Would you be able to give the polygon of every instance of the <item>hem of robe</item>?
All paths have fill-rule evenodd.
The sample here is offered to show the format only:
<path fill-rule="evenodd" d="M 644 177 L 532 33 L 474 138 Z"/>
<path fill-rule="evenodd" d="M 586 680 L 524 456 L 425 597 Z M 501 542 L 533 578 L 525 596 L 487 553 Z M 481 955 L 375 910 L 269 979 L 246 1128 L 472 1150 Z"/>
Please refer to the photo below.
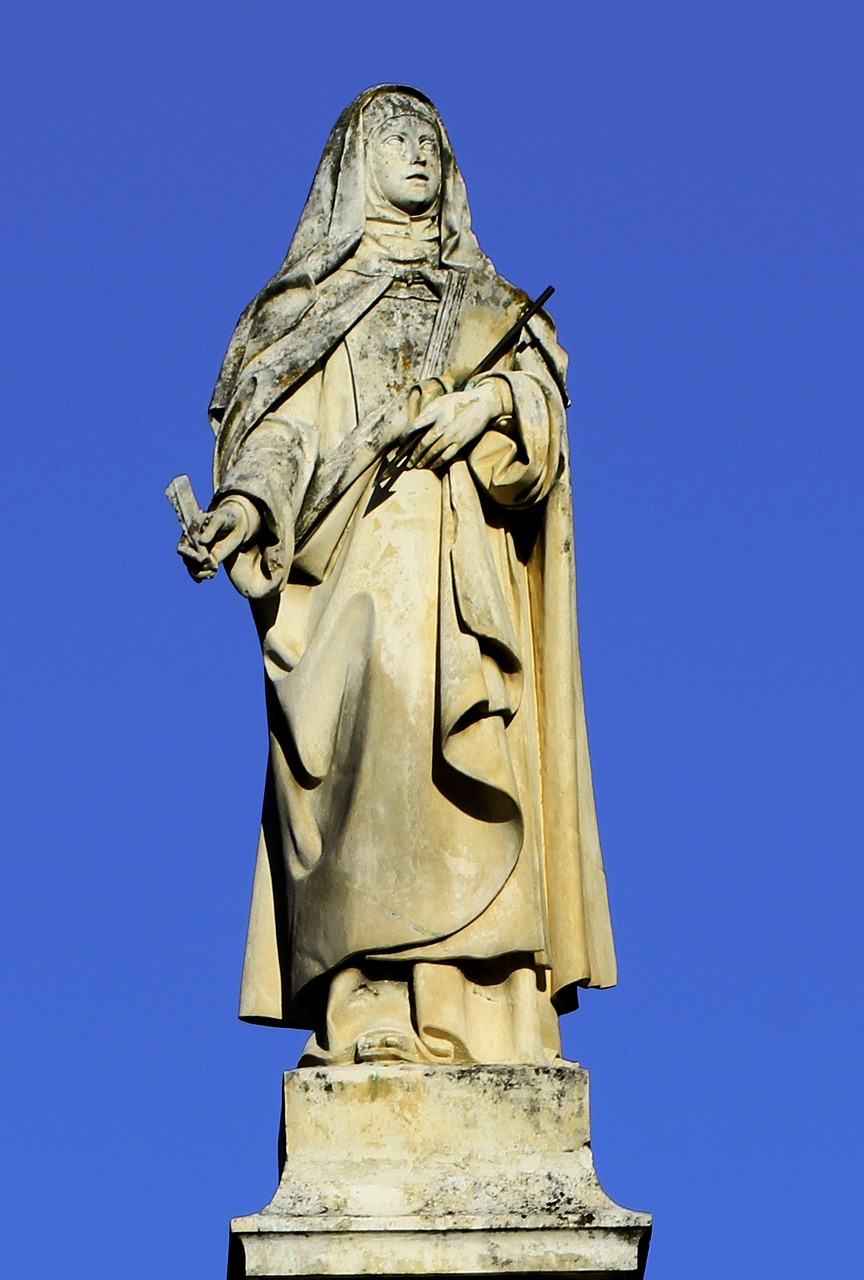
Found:
<path fill-rule="evenodd" d="M 548 970 L 523 951 L 500 955 L 491 960 L 463 964 L 364 960 L 357 966 L 347 965 L 334 974 L 328 987 L 326 1003 L 300 1060 L 300 1066 L 340 1065 L 355 1062 L 422 1062 L 457 1065 L 493 1062 L 547 1064 L 561 1057 L 561 1044 L 557 1016 L 550 999 Z"/>

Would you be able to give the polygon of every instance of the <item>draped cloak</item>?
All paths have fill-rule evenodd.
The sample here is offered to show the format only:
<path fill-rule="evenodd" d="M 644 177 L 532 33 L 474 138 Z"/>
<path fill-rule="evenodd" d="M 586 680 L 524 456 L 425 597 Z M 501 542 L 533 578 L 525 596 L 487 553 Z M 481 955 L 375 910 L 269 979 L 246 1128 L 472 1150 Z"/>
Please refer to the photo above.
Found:
<path fill-rule="evenodd" d="M 235 585 L 250 598 L 264 656 L 270 753 L 241 994 L 241 1018 L 286 1025 L 315 1026 L 326 984 L 345 966 L 364 958 L 454 964 L 527 954 L 550 974 L 549 991 L 558 1013 L 575 1008 L 578 985 L 610 986 L 617 976 L 588 755 L 576 625 L 571 493 L 564 411 L 566 358 L 542 312 L 488 376 L 506 380 L 513 408 L 443 472 L 405 471 L 384 502 L 371 502 L 382 455 L 404 433 L 424 388 L 447 389 L 468 373 L 525 307 L 527 297 L 497 274 L 472 234 L 466 192 L 444 128 L 431 103 L 415 90 L 383 85 L 362 95 L 343 113 L 331 134 L 284 264 L 238 320 L 210 406 L 216 441 L 214 502 L 230 496 L 253 502 L 263 517 L 263 531 L 226 563 Z M 433 261 L 426 244 L 414 255 L 407 214 L 405 254 L 387 255 L 369 234 L 362 110 L 381 93 L 400 95 L 436 122 L 441 144 L 442 178 Z"/>

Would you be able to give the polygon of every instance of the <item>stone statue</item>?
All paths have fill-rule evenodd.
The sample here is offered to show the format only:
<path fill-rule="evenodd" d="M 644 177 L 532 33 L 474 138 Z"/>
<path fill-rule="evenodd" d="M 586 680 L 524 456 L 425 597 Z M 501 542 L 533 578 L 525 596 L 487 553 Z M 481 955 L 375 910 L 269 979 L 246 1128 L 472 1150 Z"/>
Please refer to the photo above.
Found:
<path fill-rule="evenodd" d="M 270 750 L 241 994 L 242 1019 L 310 1029 L 301 1065 L 359 1063 L 552 1063 L 561 1055 L 557 1016 L 576 1007 L 578 986 L 614 984 L 615 962 L 592 792 L 577 643 L 564 355 L 546 312 L 538 312 L 492 368 L 465 380 L 529 305 L 530 299 L 497 273 L 472 233 L 465 187 L 441 119 L 430 101 L 415 89 L 386 85 L 365 91 L 343 113 L 331 133 L 286 258 L 237 323 L 212 399 L 215 495 L 205 516 L 187 493 L 186 530 L 178 548 L 195 580 L 213 575 L 220 562 L 251 605 L 263 652 Z"/>

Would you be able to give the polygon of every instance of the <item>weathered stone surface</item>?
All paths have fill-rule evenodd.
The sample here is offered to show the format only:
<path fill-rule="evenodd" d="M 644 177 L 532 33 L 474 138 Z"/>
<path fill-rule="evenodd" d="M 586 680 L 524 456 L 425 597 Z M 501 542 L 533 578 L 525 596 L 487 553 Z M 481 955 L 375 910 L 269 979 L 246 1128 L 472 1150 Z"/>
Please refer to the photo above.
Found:
<path fill-rule="evenodd" d="M 250 600 L 263 657 L 270 750 L 241 991 L 240 1017 L 312 1030 L 302 1065 L 550 1063 L 561 1053 L 557 1015 L 575 1008 L 577 987 L 614 985 L 616 965 L 591 778 L 577 633 L 565 355 L 550 315 L 495 269 L 472 230 L 467 194 L 442 118 L 425 94 L 402 85 L 378 85 L 359 95 L 334 125 L 285 260 L 238 321 L 211 403 L 215 492 L 205 514 L 183 476 L 168 487 L 185 532 L 178 548 L 195 580 L 213 577 L 221 563 L 238 591 Z"/>
<path fill-rule="evenodd" d="M 178 548 L 195 580 L 212 577 L 222 563 L 236 589 L 251 602 L 264 663 L 270 750 L 241 991 L 241 1018 L 311 1030 L 298 1070 L 285 1075 L 284 1159 L 278 1191 L 266 1209 L 232 1224 L 231 1276 L 641 1275 L 651 1218 L 616 1207 L 598 1185 L 590 1153 L 586 1072 L 562 1061 L 558 1015 L 576 1008 L 578 987 L 614 985 L 616 964 L 591 780 L 576 621 L 565 355 L 547 311 L 496 271 L 472 231 L 466 192 L 441 116 L 424 94 L 401 85 L 379 85 L 360 94 L 334 125 L 285 261 L 238 321 L 209 408 L 216 439 L 213 499 L 204 513 L 184 476 L 167 490 L 185 529 Z"/>
<path fill-rule="evenodd" d="M 563 1062 L 555 1066 L 358 1066 L 302 1069 L 285 1073 L 280 1184 L 272 1201 L 259 1213 L 232 1220 L 228 1280 L 244 1277 L 563 1275 L 641 1277 L 652 1218 L 618 1207 L 601 1189 L 594 1170 L 590 1141 L 587 1071 Z"/>

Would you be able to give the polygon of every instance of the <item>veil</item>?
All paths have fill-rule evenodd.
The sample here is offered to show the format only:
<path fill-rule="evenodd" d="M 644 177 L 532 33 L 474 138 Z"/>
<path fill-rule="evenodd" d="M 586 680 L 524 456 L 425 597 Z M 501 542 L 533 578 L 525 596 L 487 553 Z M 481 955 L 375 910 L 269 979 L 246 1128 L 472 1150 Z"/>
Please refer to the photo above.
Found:
<path fill-rule="evenodd" d="M 401 114 L 414 112 L 434 121 L 439 133 L 442 171 L 439 207 L 441 265 L 494 272 L 492 264 L 483 253 L 472 230 L 466 189 L 442 120 L 428 97 L 410 87 L 386 84 L 366 89 L 340 115 L 326 144 L 301 216 L 282 265 L 246 308 L 237 322 L 211 399 L 209 414 L 214 431 L 220 436 L 220 453 L 232 452 L 258 421 L 295 386 L 377 299 L 387 286 L 387 279 L 370 282 L 348 273 L 338 289 L 327 291 L 318 287 L 350 259 L 362 238 L 366 217 L 364 111 L 379 98 L 390 97 Z M 248 370 L 254 360 L 256 372 Z"/>

